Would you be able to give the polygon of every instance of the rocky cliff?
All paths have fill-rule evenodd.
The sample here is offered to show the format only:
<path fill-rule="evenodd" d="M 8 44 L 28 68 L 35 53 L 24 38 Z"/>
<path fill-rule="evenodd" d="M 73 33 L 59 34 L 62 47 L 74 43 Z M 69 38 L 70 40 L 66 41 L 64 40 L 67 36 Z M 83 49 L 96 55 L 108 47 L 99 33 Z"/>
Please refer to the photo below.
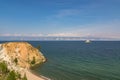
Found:
<path fill-rule="evenodd" d="M 4 61 L 8 64 L 8 68 L 18 71 L 21 71 L 21 69 L 25 69 L 25 68 L 29 69 L 30 67 L 35 65 L 38 64 L 45 62 L 46 60 L 42 53 L 36 48 L 35 48 L 30 44 L 26 42 L 10 42 L 6 43 L 0 44 L 0 61 Z"/>

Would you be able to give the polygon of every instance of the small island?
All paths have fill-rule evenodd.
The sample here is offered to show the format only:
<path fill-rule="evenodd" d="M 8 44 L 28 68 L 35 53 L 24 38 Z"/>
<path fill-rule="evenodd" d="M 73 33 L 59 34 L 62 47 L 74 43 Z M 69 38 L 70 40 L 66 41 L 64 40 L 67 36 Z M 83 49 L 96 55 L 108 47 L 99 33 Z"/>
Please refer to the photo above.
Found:
<path fill-rule="evenodd" d="M 40 77 L 37 76 L 32 73 L 31 74 L 30 68 L 38 64 L 44 63 L 46 60 L 46 59 L 43 55 L 38 49 L 34 47 L 30 44 L 26 42 L 8 42 L 6 43 L 0 44 L 0 80 L 45 80 L 44 78 Z"/>

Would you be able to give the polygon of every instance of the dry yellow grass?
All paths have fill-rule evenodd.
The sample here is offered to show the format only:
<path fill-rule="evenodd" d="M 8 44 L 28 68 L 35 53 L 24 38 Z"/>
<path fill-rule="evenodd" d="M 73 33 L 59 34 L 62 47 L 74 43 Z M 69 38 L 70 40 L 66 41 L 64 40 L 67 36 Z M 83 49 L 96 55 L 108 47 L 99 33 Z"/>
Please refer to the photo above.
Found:
<path fill-rule="evenodd" d="M 2 44 L 2 48 L 3 46 L 5 48 L 7 52 L 6 52 L 13 62 L 16 57 L 18 61 L 17 65 L 23 68 L 30 68 L 31 66 L 31 64 L 30 64 L 33 59 L 34 56 L 35 60 L 35 64 L 38 64 L 42 62 L 45 62 L 46 59 L 45 58 L 40 51 L 36 48 L 35 48 L 30 44 L 26 42 L 10 42 Z"/>

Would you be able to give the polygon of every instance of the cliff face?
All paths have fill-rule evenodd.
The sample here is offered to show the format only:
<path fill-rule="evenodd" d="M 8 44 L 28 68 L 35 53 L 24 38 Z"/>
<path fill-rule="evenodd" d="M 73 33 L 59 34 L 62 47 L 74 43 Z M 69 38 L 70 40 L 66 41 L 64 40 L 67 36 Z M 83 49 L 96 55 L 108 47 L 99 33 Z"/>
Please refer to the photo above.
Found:
<path fill-rule="evenodd" d="M 34 65 L 37 64 L 45 62 L 46 60 L 42 53 L 36 48 L 35 48 L 30 44 L 26 42 L 10 42 L 6 43 L 0 44 L 0 60 L 5 61 L 6 61 L 9 66 L 7 67 L 12 68 L 15 70 L 18 70 L 18 68 L 29 68 Z"/>

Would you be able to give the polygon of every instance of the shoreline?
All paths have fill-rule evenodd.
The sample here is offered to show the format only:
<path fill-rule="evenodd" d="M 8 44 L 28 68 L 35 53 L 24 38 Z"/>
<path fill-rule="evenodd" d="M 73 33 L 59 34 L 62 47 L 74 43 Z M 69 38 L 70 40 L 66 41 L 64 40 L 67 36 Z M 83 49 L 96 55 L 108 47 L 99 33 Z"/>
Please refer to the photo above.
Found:
<path fill-rule="evenodd" d="M 28 80 L 52 80 L 46 77 L 41 75 L 36 75 L 38 74 L 34 73 L 30 70 L 25 70 L 26 76 Z"/>

